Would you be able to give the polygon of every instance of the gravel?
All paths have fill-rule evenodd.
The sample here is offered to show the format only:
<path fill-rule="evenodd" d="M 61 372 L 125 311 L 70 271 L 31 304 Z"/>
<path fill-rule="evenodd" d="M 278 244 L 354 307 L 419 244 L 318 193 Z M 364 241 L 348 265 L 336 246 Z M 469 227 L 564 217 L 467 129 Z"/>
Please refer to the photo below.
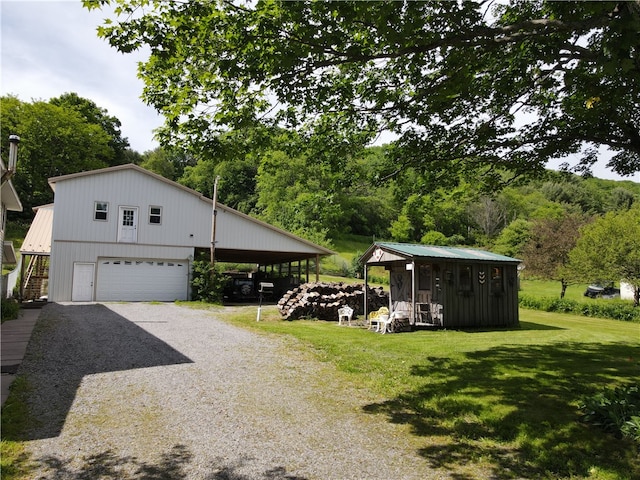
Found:
<path fill-rule="evenodd" d="M 390 423 L 386 417 L 365 412 L 363 408 L 373 401 L 355 386 L 347 385 L 329 363 L 318 361 L 291 339 L 257 334 L 230 325 L 219 320 L 231 307 L 210 311 L 196 310 L 171 304 L 111 303 L 107 304 L 48 304 L 42 311 L 19 373 L 26 374 L 32 389 L 29 396 L 30 409 L 38 420 L 26 444 L 35 468 L 34 478 L 63 480 L 70 479 L 373 479 L 412 479 L 447 478 L 446 472 L 431 470 L 401 426 Z"/>

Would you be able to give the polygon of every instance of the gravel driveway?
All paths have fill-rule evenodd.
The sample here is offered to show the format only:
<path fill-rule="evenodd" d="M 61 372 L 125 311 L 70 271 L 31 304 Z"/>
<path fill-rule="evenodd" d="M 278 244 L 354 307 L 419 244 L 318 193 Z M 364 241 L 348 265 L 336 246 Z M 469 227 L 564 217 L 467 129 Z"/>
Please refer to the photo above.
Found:
<path fill-rule="evenodd" d="M 298 347 L 294 340 L 256 334 L 226 324 L 218 319 L 227 310 L 201 311 L 169 304 L 50 304 L 43 309 L 19 373 L 26 374 L 31 385 L 30 405 L 39 422 L 26 445 L 37 467 L 35 479 L 230 479 L 411 479 L 446 478 L 444 472 L 431 471 L 397 426 L 390 423 L 385 417 L 364 413 L 361 407 L 371 402 L 354 388 L 332 381 L 332 366 L 318 361 Z"/>

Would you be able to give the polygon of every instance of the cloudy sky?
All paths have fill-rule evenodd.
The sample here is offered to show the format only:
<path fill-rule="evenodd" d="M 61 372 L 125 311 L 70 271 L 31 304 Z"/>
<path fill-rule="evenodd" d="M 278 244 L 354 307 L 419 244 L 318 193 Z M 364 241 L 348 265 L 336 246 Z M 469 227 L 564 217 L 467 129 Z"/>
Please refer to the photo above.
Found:
<path fill-rule="evenodd" d="M 46 100 L 68 92 L 73 92 L 92 101 L 122 122 L 122 135 L 128 138 L 132 148 L 141 153 L 155 148 L 158 144 L 153 139 L 153 130 L 162 124 L 162 119 L 140 99 L 143 83 L 137 77 L 137 62 L 143 59 L 143 54 L 121 54 L 96 35 L 96 28 L 106 16 L 103 12 L 85 10 L 79 0 L 56 1 L 0 0 L 1 35 L 0 90 L 2 95 L 13 94 L 23 101 Z"/>
<path fill-rule="evenodd" d="M 139 99 L 144 85 L 137 77 L 137 62 L 145 59 L 144 52 L 124 55 L 119 53 L 96 35 L 96 29 L 107 15 L 100 11 L 89 11 L 83 8 L 80 0 L 55 1 L 0 0 L 1 37 L 0 82 L 0 95 L 13 94 L 23 101 L 46 100 L 68 92 L 73 92 L 92 101 L 122 122 L 122 135 L 128 138 L 132 148 L 141 153 L 155 148 L 158 144 L 153 139 L 153 130 L 162 124 L 162 119 Z M 594 175 L 601 178 L 624 179 L 640 182 L 640 173 L 624 178 L 617 176 L 604 167 L 605 160 L 594 168 Z"/>

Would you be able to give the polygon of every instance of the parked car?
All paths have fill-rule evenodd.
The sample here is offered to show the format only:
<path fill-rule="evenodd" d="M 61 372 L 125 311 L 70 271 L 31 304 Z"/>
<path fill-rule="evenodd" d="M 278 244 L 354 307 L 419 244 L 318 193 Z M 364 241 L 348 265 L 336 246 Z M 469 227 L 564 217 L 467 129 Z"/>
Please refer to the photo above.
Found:
<path fill-rule="evenodd" d="M 610 282 L 605 285 L 598 283 L 592 284 L 588 286 L 584 294 L 584 296 L 591 298 L 600 298 L 609 299 L 616 298 L 620 296 L 620 290 L 614 287 L 614 282 Z"/>

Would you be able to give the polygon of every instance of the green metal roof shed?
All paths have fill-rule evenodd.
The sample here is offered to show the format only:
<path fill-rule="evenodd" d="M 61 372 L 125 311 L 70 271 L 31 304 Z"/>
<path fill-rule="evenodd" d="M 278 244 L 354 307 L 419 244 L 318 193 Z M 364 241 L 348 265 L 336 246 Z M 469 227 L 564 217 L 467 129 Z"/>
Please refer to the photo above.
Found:
<path fill-rule="evenodd" d="M 479 249 L 384 242 L 375 242 L 363 255 L 360 260 L 365 266 L 365 284 L 368 284 L 368 269 L 374 266 L 382 266 L 389 272 L 390 288 L 390 308 L 396 330 L 407 329 L 414 326 L 426 326 L 452 328 L 500 326 L 514 326 L 518 324 L 518 267 L 520 260 Z"/>

